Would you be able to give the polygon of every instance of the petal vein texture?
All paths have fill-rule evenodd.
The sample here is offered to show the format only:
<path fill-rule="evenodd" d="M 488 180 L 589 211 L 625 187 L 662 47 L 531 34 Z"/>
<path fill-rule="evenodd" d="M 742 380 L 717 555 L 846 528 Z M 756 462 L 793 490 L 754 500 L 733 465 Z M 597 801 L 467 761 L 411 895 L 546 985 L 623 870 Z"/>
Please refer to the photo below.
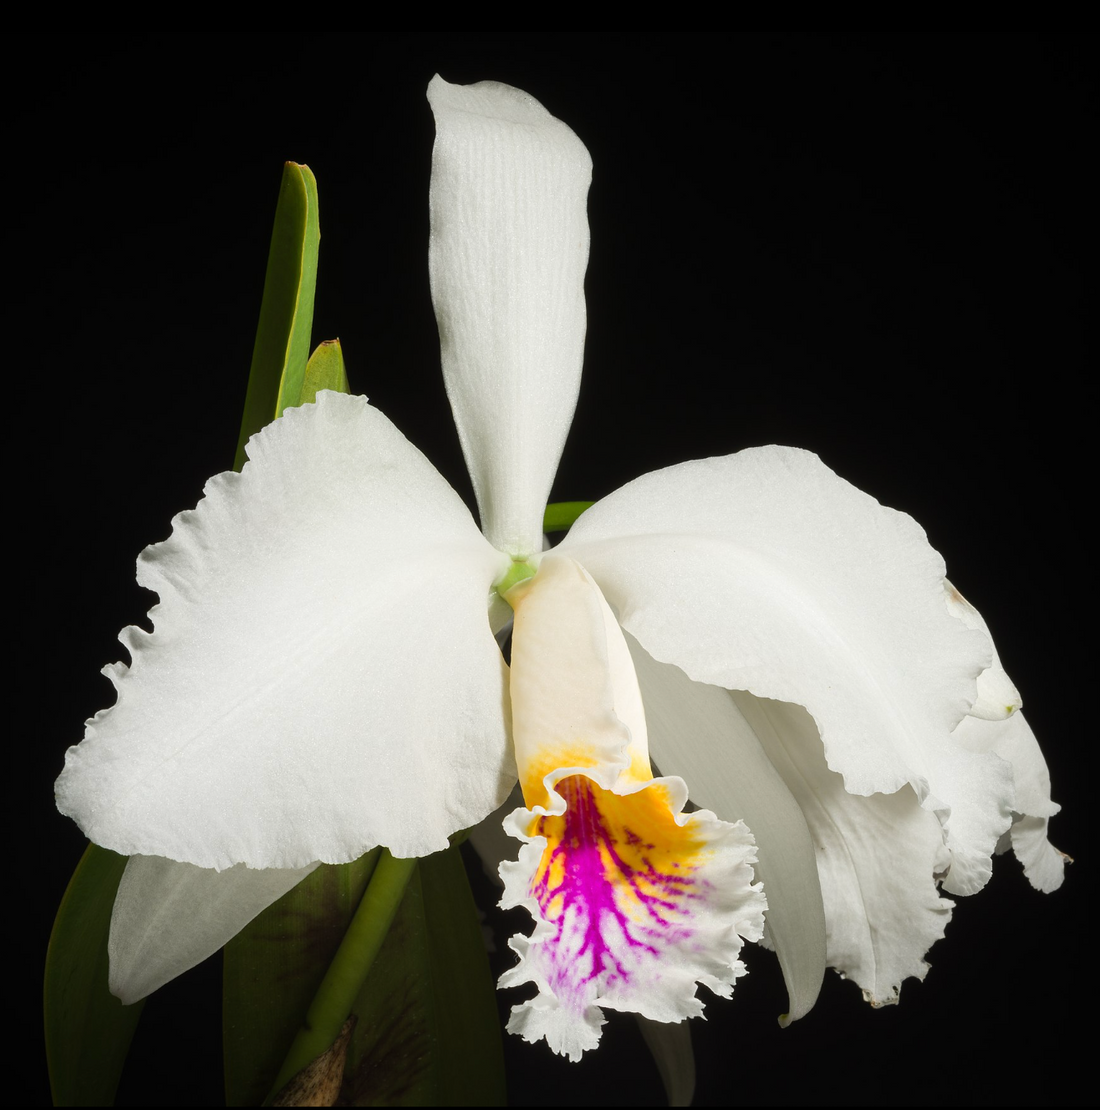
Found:
<path fill-rule="evenodd" d="M 431 230 L 429 266 L 445 383 L 480 510 L 483 530 L 495 548 L 523 558 L 541 550 L 543 512 L 575 407 L 581 372 L 586 322 L 583 282 L 590 244 L 585 204 L 592 170 L 588 152 L 574 133 L 525 92 L 493 82 L 458 87 L 434 77 L 427 92 L 436 120 L 430 199 Z"/>

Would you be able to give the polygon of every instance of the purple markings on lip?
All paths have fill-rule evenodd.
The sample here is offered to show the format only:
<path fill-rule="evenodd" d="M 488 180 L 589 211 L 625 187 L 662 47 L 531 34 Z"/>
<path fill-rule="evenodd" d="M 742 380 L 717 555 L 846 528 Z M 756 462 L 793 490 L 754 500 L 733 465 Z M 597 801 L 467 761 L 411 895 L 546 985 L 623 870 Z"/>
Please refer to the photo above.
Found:
<path fill-rule="evenodd" d="M 700 845 L 692 834 L 675 823 L 662 790 L 650 787 L 625 797 L 611 793 L 583 775 L 571 775 L 555 786 L 567 803 L 564 815 L 538 818 L 532 832 L 547 838 L 547 845 L 531 889 L 545 919 L 557 932 L 545 941 L 543 951 L 552 966 L 545 969 L 555 995 L 563 1001 L 571 997 L 575 1006 L 586 1006 L 584 986 L 597 979 L 604 987 L 627 985 L 644 965 L 658 962 L 664 949 L 691 937 L 689 902 L 701 896 L 693 874 Z"/>

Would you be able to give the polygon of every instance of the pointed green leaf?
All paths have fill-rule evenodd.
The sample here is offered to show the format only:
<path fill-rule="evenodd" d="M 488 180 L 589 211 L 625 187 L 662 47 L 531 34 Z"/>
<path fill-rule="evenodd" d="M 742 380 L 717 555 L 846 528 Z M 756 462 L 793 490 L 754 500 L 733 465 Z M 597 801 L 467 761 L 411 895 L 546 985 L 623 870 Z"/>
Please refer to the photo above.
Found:
<path fill-rule="evenodd" d="M 375 850 L 353 863 L 339 866 L 323 865 L 256 918 L 225 946 L 223 969 L 223 1035 L 225 1066 L 226 1099 L 228 1106 L 259 1105 L 266 1096 L 357 909 L 376 866 L 381 850 Z"/>
<path fill-rule="evenodd" d="M 307 364 L 298 404 L 305 404 L 315 401 L 317 392 L 326 389 L 346 394 L 350 391 L 339 339 L 323 341 L 314 351 Z"/>
<path fill-rule="evenodd" d="M 460 1105 L 505 1105 L 505 1091 L 500 1026 L 483 936 L 458 847 L 421 859 L 398 913 L 355 1005 L 358 1020 L 348 1059 L 348 1093 L 353 1105 L 380 1106 Z"/>
<path fill-rule="evenodd" d="M 124 1007 L 109 991 L 107 941 L 114 900 L 127 858 L 90 843 L 73 874 L 56 916 L 47 954 L 44 989 L 45 1038 L 51 1086 L 55 1106 L 112 1106 L 119 1078 L 144 1002 Z"/>
<path fill-rule="evenodd" d="M 573 501 L 548 504 L 544 513 L 543 532 L 550 533 L 568 530 L 580 515 L 594 503 L 590 501 Z"/>
<path fill-rule="evenodd" d="M 245 461 L 244 446 L 248 439 L 287 408 L 299 403 L 309 352 L 320 236 L 316 179 L 307 166 L 289 162 L 285 166 L 277 206 L 235 466 L 239 470 Z"/>

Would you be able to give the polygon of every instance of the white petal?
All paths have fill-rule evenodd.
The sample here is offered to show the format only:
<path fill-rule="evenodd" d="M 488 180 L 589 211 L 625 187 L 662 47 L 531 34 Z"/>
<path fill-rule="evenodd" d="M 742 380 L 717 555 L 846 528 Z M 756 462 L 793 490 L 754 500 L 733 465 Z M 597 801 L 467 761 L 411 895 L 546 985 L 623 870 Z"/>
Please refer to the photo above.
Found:
<path fill-rule="evenodd" d="M 134 1003 L 218 951 L 256 916 L 304 879 L 318 864 L 296 869 L 254 870 L 239 866 L 220 872 L 158 857 L 134 856 L 128 860 L 114 903 L 108 944 L 110 990 L 126 1004 Z"/>
<path fill-rule="evenodd" d="M 745 692 L 734 692 L 732 697 L 805 814 L 815 847 L 827 922 L 828 963 L 861 987 L 867 1000 L 877 1005 L 896 1002 L 902 981 L 911 976 L 922 980 L 928 968 L 923 955 L 944 933 L 953 903 L 940 897 L 934 877 L 948 864 L 942 829 L 934 814 L 920 807 L 911 786 L 904 786 L 894 794 L 852 795 L 845 790 L 841 776 L 828 768 L 814 719 L 800 706 L 757 698 Z"/>
<path fill-rule="evenodd" d="M 655 661 L 632 637 L 627 637 L 642 690 L 651 753 L 662 773 L 677 775 L 689 783 L 692 800 L 727 821 L 743 820 L 752 830 L 759 854 L 755 869 L 767 895 L 766 933 L 780 960 L 790 998 L 787 1017 L 792 1021 L 805 1015 L 816 1001 L 826 964 L 826 923 L 813 842 L 802 811 L 727 690 L 690 680 L 680 668 Z"/>
<path fill-rule="evenodd" d="M 350 861 L 379 843 L 401 856 L 422 855 L 446 847 L 448 835 L 481 819 L 505 798 L 515 778 L 508 744 L 506 668 L 486 618 L 486 596 L 508 560 L 487 545 L 457 496 L 429 464 L 366 399 L 322 393 L 317 403 L 292 410 L 251 440 L 244 472 L 215 476 L 196 510 L 177 516 L 171 538 L 146 550 L 139 561 L 139 581 L 162 597 L 151 613 L 154 633 L 131 627 L 122 635 L 133 662 L 108 668 L 119 700 L 89 723 L 84 743 L 70 750 L 57 789 L 58 803 L 95 842 L 128 855 L 158 855 L 220 870 L 241 862 L 259 868 Z"/>
<path fill-rule="evenodd" d="M 1017 711 L 1005 720 L 988 720 L 967 716 L 952 734 L 956 742 L 973 751 L 990 752 L 1004 760 L 1011 766 L 1014 784 L 1013 821 L 1010 839 L 1011 845 L 1032 885 L 1044 892 L 1050 892 L 1061 886 L 1067 856 L 1053 847 L 1047 839 L 1048 818 L 1060 811 L 1060 806 L 1051 800 L 1051 784 L 1047 766 L 1037 741 L 1022 712 Z"/>
<path fill-rule="evenodd" d="M 971 752 L 992 753 L 1011 764 L 1014 787 L 1013 822 L 1008 837 L 1001 840 L 1004 849 L 1011 845 L 1032 885 L 1046 893 L 1061 887 L 1067 856 L 1052 846 L 1047 837 L 1048 818 L 1058 812 L 1060 807 L 1051 800 L 1049 773 L 1037 741 L 1020 710 L 1022 699 L 1003 667 L 991 637 L 992 663 L 978 678 L 978 697 L 970 713 L 954 730 L 953 739 Z M 947 608 L 969 628 L 976 628 L 990 635 L 988 626 L 981 614 L 945 579 Z"/>
<path fill-rule="evenodd" d="M 1064 878 L 1065 863 L 1072 862 L 1069 856 L 1052 846 L 1047 836 L 1048 818 L 1023 816 L 1014 821 L 1010 831 L 1012 849 L 1023 866 L 1027 878 L 1036 889 L 1048 894 L 1061 887 Z"/>
<path fill-rule="evenodd" d="M 541 550 L 543 511 L 572 418 L 579 386 L 586 323 L 583 284 L 589 245 L 586 202 L 592 163 L 581 141 L 527 93 L 499 83 L 453 86 L 436 76 L 427 90 L 436 121 L 430 198 L 431 228 L 429 266 L 446 386 L 478 502 L 485 534 L 496 548 L 524 558 Z"/>
<path fill-rule="evenodd" d="M 624 625 L 654 658 L 680 666 L 692 679 L 807 706 L 820 728 L 829 765 L 842 773 L 850 793 L 893 793 L 907 783 L 946 826 L 953 858 L 946 888 L 961 894 L 976 890 L 990 877 L 992 851 L 1010 821 L 1011 780 L 1008 768 L 994 756 L 971 753 L 951 743 L 950 733 L 976 698 L 976 678 L 992 662 L 988 638 L 950 616 L 944 602 L 944 565 L 912 518 L 882 506 L 844 481 L 808 452 L 771 446 L 673 467 L 640 478 L 586 511 L 559 550 L 575 557 L 592 574 Z"/>
<path fill-rule="evenodd" d="M 989 720 L 1002 720 L 1023 706 L 1021 696 L 1002 666 L 995 646 L 990 635 L 992 658 L 991 666 L 979 676 L 977 685 L 978 695 L 970 710 L 970 715 Z M 945 599 L 950 613 L 962 621 L 967 628 L 980 630 L 989 636 L 989 628 L 981 614 L 973 607 L 951 583 L 945 579 Z"/>

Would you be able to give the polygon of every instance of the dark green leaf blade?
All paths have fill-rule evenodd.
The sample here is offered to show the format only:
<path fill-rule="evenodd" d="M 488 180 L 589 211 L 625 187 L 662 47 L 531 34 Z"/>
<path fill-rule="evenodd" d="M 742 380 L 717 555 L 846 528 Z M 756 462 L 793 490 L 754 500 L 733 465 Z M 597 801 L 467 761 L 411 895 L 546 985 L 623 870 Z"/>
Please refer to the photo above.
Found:
<path fill-rule="evenodd" d="M 401 907 L 355 1006 L 359 1018 L 348 1059 L 348 1095 L 353 1105 L 376 1106 L 457 1105 L 505 1105 L 502 1045 L 493 985 L 476 910 L 458 847 L 421 859 Z"/>
<path fill-rule="evenodd" d="M 285 166 L 277 206 L 240 435 L 234 466 L 239 471 L 245 460 L 244 447 L 248 439 L 286 409 L 298 404 L 309 354 L 320 236 L 316 179 L 308 167 L 289 162 Z"/>
<path fill-rule="evenodd" d="M 580 515 L 594 503 L 590 501 L 572 501 L 548 504 L 544 512 L 543 532 L 550 533 L 568 530 Z"/>
<path fill-rule="evenodd" d="M 75 870 L 56 916 L 47 955 L 44 988 L 45 1039 L 52 1092 L 55 1106 L 112 1106 L 117 1085 L 144 1003 L 125 1006 L 109 992 L 107 939 L 115 896 L 127 861 L 125 857 L 90 843 Z"/>
<path fill-rule="evenodd" d="M 268 1092 L 363 895 L 375 867 L 380 850 L 373 851 L 350 865 L 323 865 L 246 926 L 224 949 L 223 978 L 223 1038 L 227 1105 L 260 1105 Z"/>
<path fill-rule="evenodd" d="M 420 867 L 433 973 L 435 1009 L 441 1029 L 438 1100 L 453 1105 L 506 1105 L 506 1094 L 501 1029 L 496 1000 L 496 986 L 489 965 L 484 934 L 459 847 L 422 859 Z"/>

